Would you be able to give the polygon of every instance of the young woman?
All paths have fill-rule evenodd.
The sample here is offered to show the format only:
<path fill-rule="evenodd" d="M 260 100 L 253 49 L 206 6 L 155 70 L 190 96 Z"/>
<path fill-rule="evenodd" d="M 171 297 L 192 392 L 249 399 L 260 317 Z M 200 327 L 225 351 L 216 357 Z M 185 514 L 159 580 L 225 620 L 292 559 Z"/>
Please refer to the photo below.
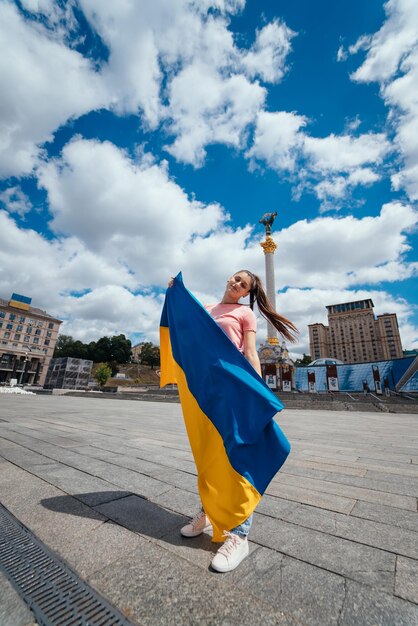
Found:
<path fill-rule="evenodd" d="M 259 375 L 261 376 L 261 368 L 256 347 L 256 336 L 257 324 L 256 317 L 252 309 L 255 301 L 261 314 L 288 340 L 293 342 L 297 333 L 296 327 L 288 320 L 275 312 L 268 300 L 259 277 L 247 270 L 240 270 L 228 279 L 223 297 L 220 303 L 209 305 L 205 307 L 211 315 L 228 336 L 237 348 L 241 351 Z M 212 568 L 220 572 L 226 572 L 235 569 L 243 559 L 247 556 L 249 551 L 247 537 L 251 526 L 252 514 L 244 523 L 228 532 L 225 532 L 226 540 L 219 549 L 212 561 Z M 202 508 L 190 522 L 181 529 L 181 534 L 185 537 L 195 537 L 212 528 L 211 524 Z M 250 295 L 250 307 L 239 303 L 240 298 Z"/>

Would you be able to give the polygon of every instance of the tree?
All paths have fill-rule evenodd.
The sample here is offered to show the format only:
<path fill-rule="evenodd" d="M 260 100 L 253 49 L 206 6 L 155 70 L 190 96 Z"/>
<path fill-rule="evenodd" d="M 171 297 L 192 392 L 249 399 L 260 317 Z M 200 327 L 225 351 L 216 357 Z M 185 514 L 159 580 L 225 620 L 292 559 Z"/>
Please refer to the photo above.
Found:
<path fill-rule="evenodd" d="M 112 371 L 108 364 L 106 363 L 100 363 L 96 369 L 94 376 L 97 381 L 101 387 L 102 387 L 106 384 L 107 380 L 111 377 Z"/>
<path fill-rule="evenodd" d="M 112 360 L 118 363 L 126 363 L 130 362 L 132 345 L 130 340 L 127 339 L 124 334 L 120 334 L 117 336 L 113 336 L 111 339 L 111 346 Z"/>
<path fill-rule="evenodd" d="M 294 363 L 295 366 L 304 366 L 308 365 L 312 362 L 312 358 L 311 356 L 304 353 L 302 358 L 297 359 Z"/>
<path fill-rule="evenodd" d="M 72 352 L 71 351 L 74 341 L 73 336 L 62 334 L 58 336 L 53 355 L 54 358 L 69 356 L 68 351 Z"/>
<path fill-rule="evenodd" d="M 91 349 L 91 359 L 95 362 L 107 362 L 112 360 L 111 347 L 111 339 L 105 335 L 92 345 L 90 343 Z"/>
<path fill-rule="evenodd" d="M 150 342 L 146 342 L 142 344 L 142 349 L 140 355 L 140 363 L 149 365 L 152 369 L 160 364 L 160 350 L 158 346 L 156 346 Z"/>

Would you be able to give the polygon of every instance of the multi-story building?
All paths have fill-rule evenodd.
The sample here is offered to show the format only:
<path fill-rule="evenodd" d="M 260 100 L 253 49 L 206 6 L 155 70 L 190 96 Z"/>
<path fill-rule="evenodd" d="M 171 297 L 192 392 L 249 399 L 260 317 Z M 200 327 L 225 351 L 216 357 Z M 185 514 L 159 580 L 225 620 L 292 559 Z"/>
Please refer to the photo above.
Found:
<path fill-rule="evenodd" d="M 62 321 L 50 315 L 45 311 L 31 306 L 31 298 L 17 294 L 13 294 L 9 301 L 0 298 L 0 382 L 8 383 L 14 379 L 19 384 L 35 384 L 43 386 L 51 357 L 56 343 L 60 325 Z"/>
<path fill-rule="evenodd" d="M 131 358 L 133 362 L 139 362 L 141 353 L 142 351 L 143 345 L 141 342 L 140 344 L 136 344 L 136 345 L 132 347 L 131 352 Z"/>
<path fill-rule="evenodd" d="M 89 360 L 68 357 L 52 358 L 49 365 L 44 388 L 49 389 L 57 388 L 66 389 L 77 389 L 82 390 L 88 387 L 92 369 L 93 361 Z"/>
<path fill-rule="evenodd" d="M 330 357 L 335 358 L 347 363 L 368 362 L 401 358 L 403 354 L 396 314 L 385 314 L 375 317 L 373 309 L 374 305 L 371 298 L 359 301 L 330 305 L 326 307 L 328 311 L 328 326 L 319 323 L 309 325 L 310 351 L 313 359 Z"/>

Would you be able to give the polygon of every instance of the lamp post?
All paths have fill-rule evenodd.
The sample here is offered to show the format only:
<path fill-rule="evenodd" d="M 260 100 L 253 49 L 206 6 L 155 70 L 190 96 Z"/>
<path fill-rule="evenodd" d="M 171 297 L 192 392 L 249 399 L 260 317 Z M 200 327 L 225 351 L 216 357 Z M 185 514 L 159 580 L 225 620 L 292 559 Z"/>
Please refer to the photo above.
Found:
<path fill-rule="evenodd" d="M 19 380 L 19 385 L 23 384 L 22 383 L 26 367 L 26 365 L 29 359 L 28 358 L 28 353 L 32 351 L 29 348 L 28 351 L 25 352 L 25 357 L 23 363 L 22 371 Z"/>

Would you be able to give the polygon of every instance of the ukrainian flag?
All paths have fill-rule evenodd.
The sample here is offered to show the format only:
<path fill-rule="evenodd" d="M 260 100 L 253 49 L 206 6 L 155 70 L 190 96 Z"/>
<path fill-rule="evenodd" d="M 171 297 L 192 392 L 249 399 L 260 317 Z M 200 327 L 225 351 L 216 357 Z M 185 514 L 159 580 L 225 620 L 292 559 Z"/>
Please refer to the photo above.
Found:
<path fill-rule="evenodd" d="M 269 483 L 286 459 L 290 451 L 290 444 L 273 419 L 274 415 L 284 407 L 281 403 L 206 310 L 185 287 L 180 273 L 174 280 L 173 286 L 167 290 L 160 326 L 161 374 L 160 387 L 177 382 L 185 422 L 198 474 L 198 487 L 203 507 L 213 526 L 213 541 L 223 541 L 223 531 L 232 529 L 244 522 L 255 509 Z"/>

